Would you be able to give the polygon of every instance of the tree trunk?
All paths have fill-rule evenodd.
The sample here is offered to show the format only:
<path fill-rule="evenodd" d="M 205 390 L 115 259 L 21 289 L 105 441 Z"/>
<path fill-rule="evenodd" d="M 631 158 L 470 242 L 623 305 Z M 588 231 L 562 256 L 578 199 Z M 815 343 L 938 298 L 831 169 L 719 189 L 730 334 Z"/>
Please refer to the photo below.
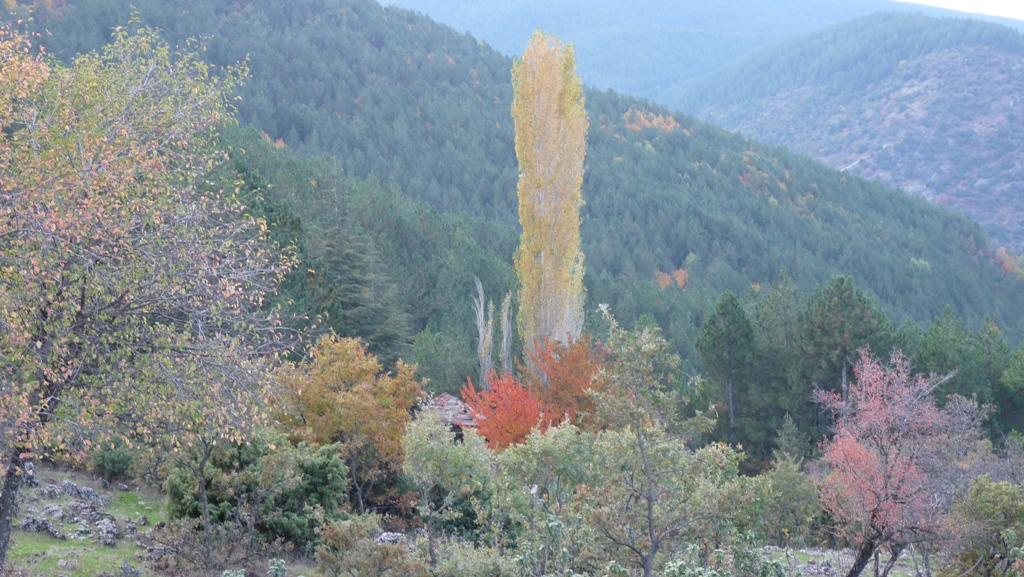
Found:
<path fill-rule="evenodd" d="M 18 489 L 20 485 L 23 465 L 23 461 L 20 457 L 21 451 L 17 447 L 12 449 L 11 453 L 8 459 L 8 467 L 4 477 L 3 487 L 0 496 L 0 573 L 3 572 L 5 561 L 10 539 Z"/>
<path fill-rule="evenodd" d="M 881 574 L 881 577 L 888 577 L 890 571 L 896 563 L 901 553 L 902 553 L 903 547 L 899 546 L 895 546 L 893 550 L 892 555 Z"/>
<path fill-rule="evenodd" d="M 428 537 L 428 549 L 430 565 L 433 569 L 437 563 L 436 546 L 436 540 L 434 522 L 435 513 L 431 511 L 428 492 L 424 490 L 421 491 L 422 501 L 422 511 L 427 513 L 425 521 Z"/>
<path fill-rule="evenodd" d="M 211 527 L 207 492 L 205 485 L 205 468 L 211 453 L 210 447 L 204 445 L 204 453 L 198 465 L 198 485 L 202 507 L 205 549 L 203 553 L 205 567 L 209 568 L 211 564 L 211 552 L 212 548 L 211 537 Z"/>
<path fill-rule="evenodd" d="M 362 487 L 357 477 L 355 460 L 353 459 L 349 467 L 353 483 L 353 486 L 356 492 L 356 497 L 360 515 L 365 514 L 365 508 Z"/>
<path fill-rule="evenodd" d="M 660 547 L 661 541 L 657 536 L 656 523 L 654 514 L 655 496 L 654 489 L 655 477 L 651 469 L 649 460 L 646 450 L 646 445 L 642 430 L 638 423 L 635 428 L 646 484 L 646 511 L 648 535 L 651 542 L 651 550 L 643 558 L 643 577 L 652 577 L 655 557 Z"/>
<path fill-rule="evenodd" d="M 870 562 L 877 546 L 874 541 L 868 541 L 863 544 L 859 550 L 852 566 L 846 577 L 858 577 Z"/>
<path fill-rule="evenodd" d="M 847 365 L 844 359 L 842 366 L 841 381 L 841 389 L 842 399 L 845 403 L 846 399 L 847 401 L 848 393 Z"/>
<path fill-rule="evenodd" d="M 729 436 L 730 440 L 735 439 L 734 407 L 733 396 L 733 385 L 731 379 L 728 382 L 728 392 L 729 414 Z"/>
<path fill-rule="evenodd" d="M 652 577 L 654 574 L 654 561 L 655 557 L 654 552 L 652 552 L 644 558 L 643 569 L 643 577 Z"/>

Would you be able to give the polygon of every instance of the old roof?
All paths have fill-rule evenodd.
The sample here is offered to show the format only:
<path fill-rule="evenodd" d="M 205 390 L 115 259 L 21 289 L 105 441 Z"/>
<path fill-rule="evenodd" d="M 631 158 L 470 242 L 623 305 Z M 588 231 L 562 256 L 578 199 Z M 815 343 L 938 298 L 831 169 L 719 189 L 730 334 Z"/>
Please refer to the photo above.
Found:
<path fill-rule="evenodd" d="M 472 414 L 471 410 L 467 404 L 447 393 L 441 393 L 430 400 L 428 405 L 430 409 L 436 412 L 445 424 L 450 425 L 457 425 L 461 427 L 466 427 L 477 428 L 477 423 Z"/>

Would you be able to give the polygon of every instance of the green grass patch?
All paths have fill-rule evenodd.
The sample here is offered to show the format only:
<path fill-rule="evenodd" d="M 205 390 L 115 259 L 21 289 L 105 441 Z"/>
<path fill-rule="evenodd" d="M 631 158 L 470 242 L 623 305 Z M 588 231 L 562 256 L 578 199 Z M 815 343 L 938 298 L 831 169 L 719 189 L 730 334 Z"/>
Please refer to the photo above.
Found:
<path fill-rule="evenodd" d="M 145 515 L 151 525 L 166 520 L 162 505 L 162 500 L 158 497 L 141 495 L 131 491 L 117 491 L 105 511 L 115 516 L 120 523 L 125 518 L 137 519 L 141 516 Z M 139 527 L 140 532 L 146 528 Z"/>
<path fill-rule="evenodd" d="M 141 549 L 130 543 L 120 543 L 115 547 L 101 546 L 93 541 L 77 540 L 56 540 L 49 536 L 16 530 L 12 536 L 12 542 L 8 555 L 11 568 L 16 571 L 22 571 L 30 575 L 66 575 L 70 577 L 93 577 L 104 572 L 113 574 L 117 572 L 126 560 L 135 568 L 142 568 Z M 146 571 L 143 567 L 143 575 L 155 575 Z M 59 566 L 63 559 L 65 567 Z"/>

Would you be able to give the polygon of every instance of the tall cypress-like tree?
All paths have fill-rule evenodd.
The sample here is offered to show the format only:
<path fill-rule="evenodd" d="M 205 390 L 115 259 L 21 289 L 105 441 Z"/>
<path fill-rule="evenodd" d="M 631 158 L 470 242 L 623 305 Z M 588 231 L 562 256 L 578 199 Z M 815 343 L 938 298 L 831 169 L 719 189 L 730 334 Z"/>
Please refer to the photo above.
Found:
<path fill-rule="evenodd" d="M 580 246 L 580 224 L 581 190 L 588 124 L 572 46 L 563 44 L 552 36 L 536 31 L 521 59 L 515 62 L 512 75 L 514 94 L 512 111 L 515 127 L 515 149 L 519 164 L 518 199 L 523 236 L 515 257 L 515 267 L 521 286 L 518 320 L 520 334 L 528 349 L 545 339 L 565 343 L 580 336 L 583 324 L 583 256 Z"/>

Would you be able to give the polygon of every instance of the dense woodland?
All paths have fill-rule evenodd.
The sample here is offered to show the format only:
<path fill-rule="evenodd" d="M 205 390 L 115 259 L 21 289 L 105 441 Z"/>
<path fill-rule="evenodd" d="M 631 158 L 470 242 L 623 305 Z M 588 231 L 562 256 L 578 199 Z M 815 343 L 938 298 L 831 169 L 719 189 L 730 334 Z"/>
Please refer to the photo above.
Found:
<path fill-rule="evenodd" d="M 0 39 L 2 145 L 0 354 L 5 489 L 0 498 L 0 546 L 4 546 L 27 462 L 36 456 L 64 467 L 91 467 L 109 479 L 144 475 L 164 493 L 170 526 L 148 536 L 165 554 L 146 570 L 215 572 L 279 555 L 315 563 L 321 575 L 785 575 L 788 569 L 761 545 L 849 547 L 852 577 L 878 553 L 893 564 L 904 555 L 951 576 L 979 567 L 1009 575 L 1021 572 L 1023 542 L 1024 280 L 999 265 L 981 227 L 963 216 L 776 147 L 757 143 L 644 100 L 591 89 L 582 92 L 589 121 L 581 214 L 585 317 L 578 337 L 530 342 L 485 311 L 511 293 L 515 311 L 528 307 L 513 263 L 520 237 L 510 58 L 418 15 L 360 0 L 227 3 L 189 1 L 128 3 L 88 1 L 7 8 L 40 36 L 30 40 L 7 30 Z M 454 437 L 424 400 L 444 391 L 465 397 L 480 426 Z M 421 534 L 396 545 L 376 540 L 382 529 Z"/>
<path fill-rule="evenodd" d="M 1021 90 L 1021 57 L 1024 53 L 1024 35 L 1008 27 L 968 20 L 938 20 L 916 15 L 880 14 L 858 19 L 764 52 L 693 87 L 688 109 L 701 110 L 701 117 L 759 139 L 779 143 L 819 159 L 832 166 L 895 186 L 905 191 L 963 211 L 982 224 L 996 242 L 1018 252 L 1024 245 L 1024 217 L 1016 201 L 1019 191 L 1021 115 L 1015 103 Z"/>

